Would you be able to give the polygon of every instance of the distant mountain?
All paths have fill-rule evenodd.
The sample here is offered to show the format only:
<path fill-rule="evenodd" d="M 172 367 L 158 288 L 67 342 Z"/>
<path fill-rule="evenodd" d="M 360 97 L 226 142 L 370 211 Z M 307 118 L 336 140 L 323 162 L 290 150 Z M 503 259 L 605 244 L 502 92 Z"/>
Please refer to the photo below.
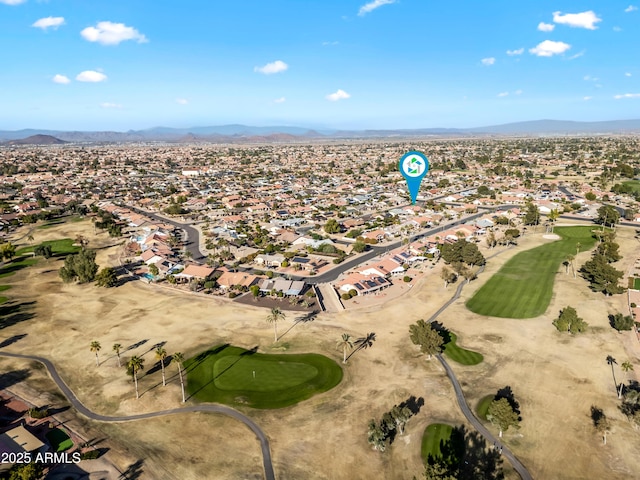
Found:
<path fill-rule="evenodd" d="M 24 138 L 12 140 L 4 143 L 10 145 L 59 145 L 68 143 L 60 139 L 50 135 L 38 134 Z"/>
<path fill-rule="evenodd" d="M 28 144 L 57 144 L 51 138 L 58 142 L 85 143 L 110 143 L 165 142 L 188 143 L 196 142 L 211 143 L 275 143 L 303 141 L 315 139 L 380 138 L 409 137 L 469 137 L 499 135 L 569 135 L 592 134 L 617 134 L 640 133 L 640 119 L 597 122 L 586 122 L 547 120 L 540 120 L 472 128 L 431 128 L 409 129 L 343 130 L 312 130 L 304 127 L 288 126 L 277 126 L 261 127 L 241 125 L 229 125 L 183 128 L 156 127 L 144 130 L 132 130 L 125 132 L 103 131 L 59 131 L 28 129 L 16 131 L 0 131 L 0 141 L 14 141 L 19 140 L 26 143 L 11 143 L 15 145 Z"/>

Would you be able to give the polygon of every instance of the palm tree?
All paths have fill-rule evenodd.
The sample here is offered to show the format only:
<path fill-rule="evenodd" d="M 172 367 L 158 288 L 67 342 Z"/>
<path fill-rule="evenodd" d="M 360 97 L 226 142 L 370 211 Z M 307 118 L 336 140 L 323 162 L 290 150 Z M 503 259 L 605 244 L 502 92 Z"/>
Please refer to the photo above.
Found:
<path fill-rule="evenodd" d="M 369 333 L 364 337 L 359 338 L 354 342 L 355 348 L 347 358 L 347 360 L 354 354 L 358 351 L 364 349 L 371 347 L 376 339 L 376 333 Z"/>
<path fill-rule="evenodd" d="M 99 352 L 101 348 L 101 344 L 97 341 L 92 341 L 90 345 L 90 351 L 95 353 L 96 359 L 96 366 L 99 366 L 99 361 L 98 352 Z"/>
<path fill-rule="evenodd" d="M 140 398 L 139 397 L 138 385 L 137 376 L 137 372 L 144 369 L 144 359 L 137 356 L 133 356 L 128 362 L 127 365 L 128 371 L 131 372 L 134 378 L 135 387 L 136 395 L 136 399 Z"/>
<path fill-rule="evenodd" d="M 614 381 L 614 386 L 617 393 L 618 391 L 618 386 L 615 375 L 614 368 L 614 364 L 617 364 L 616 360 L 610 355 L 609 354 L 606 358 L 607 363 L 611 366 L 613 379 Z"/>
<path fill-rule="evenodd" d="M 576 254 L 577 256 L 580 252 L 580 250 L 581 246 L 582 246 L 580 242 L 577 242 L 576 245 Z"/>
<path fill-rule="evenodd" d="M 552 209 L 548 215 L 548 218 L 551 224 L 551 233 L 553 233 L 554 225 L 560 215 L 559 211 L 556 209 Z"/>
<path fill-rule="evenodd" d="M 164 386 L 166 386 L 164 361 L 167 355 L 167 354 L 166 350 L 162 347 L 160 346 L 155 350 L 156 358 L 160 360 L 162 373 L 163 385 Z"/>
<path fill-rule="evenodd" d="M 351 350 L 354 346 L 353 342 L 351 340 L 351 335 L 347 334 L 348 333 L 343 333 L 340 341 L 338 342 L 337 347 L 339 349 L 341 348 L 343 351 L 343 363 L 347 363 L 347 350 Z"/>
<path fill-rule="evenodd" d="M 119 368 L 121 366 L 120 357 L 121 344 L 117 343 L 115 343 L 112 348 L 112 350 L 116 353 L 117 359 L 117 363 Z"/>
<path fill-rule="evenodd" d="M 31 243 L 33 242 L 34 238 L 34 237 L 30 232 L 28 236 L 27 235 L 27 240 Z"/>
<path fill-rule="evenodd" d="M 182 400 L 183 404 L 186 401 L 185 394 L 184 384 L 181 365 L 184 360 L 184 356 L 181 352 L 177 352 L 172 355 L 172 360 L 177 364 L 181 386 L 182 394 Z"/>
<path fill-rule="evenodd" d="M 275 307 L 271 309 L 271 313 L 267 316 L 266 321 L 273 324 L 274 328 L 274 338 L 275 338 L 274 342 L 278 342 L 277 326 L 277 322 L 286 318 L 285 314 L 279 308 Z"/>
<path fill-rule="evenodd" d="M 625 377 L 626 377 L 629 371 L 633 371 L 634 369 L 633 365 L 628 361 L 625 361 L 620 365 L 621 369 L 625 372 Z M 618 398 L 620 399 L 622 395 L 623 385 L 622 383 L 618 392 Z"/>

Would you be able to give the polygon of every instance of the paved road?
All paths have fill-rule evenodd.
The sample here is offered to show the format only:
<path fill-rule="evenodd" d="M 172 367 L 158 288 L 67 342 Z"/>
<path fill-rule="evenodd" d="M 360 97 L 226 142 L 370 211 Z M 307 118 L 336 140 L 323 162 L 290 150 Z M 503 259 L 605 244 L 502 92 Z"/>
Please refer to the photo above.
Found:
<path fill-rule="evenodd" d="M 126 422 L 188 412 L 202 412 L 217 413 L 229 416 L 242 422 L 252 430 L 260 442 L 263 458 L 263 465 L 266 480 L 275 480 L 268 438 L 253 420 L 239 412 L 229 407 L 211 404 L 195 405 L 142 414 L 126 416 L 107 416 L 95 413 L 82 404 L 60 376 L 52 362 L 42 357 L 4 352 L 0 352 L 0 356 L 38 361 L 45 365 L 51 377 L 74 408 L 81 414 L 90 419 L 103 422 Z"/>
<path fill-rule="evenodd" d="M 456 398 L 462 412 L 475 429 L 486 438 L 489 444 L 492 442 L 502 448 L 502 454 L 506 457 L 523 480 L 533 480 L 533 478 L 527 469 L 507 447 L 503 444 L 478 420 L 469 407 L 464 397 L 464 394 L 455 374 L 441 353 L 436 356 L 444 368 L 454 388 Z M 445 303 L 441 308 L 430 317 L 429 322 L 435 321 L 437 317 L 455 301 L 458 299 L 463 288 L 468 282 L 464 281 L 459 284 L 452 298 Z M 503 250 L 487 258 L 492 258 L 506 250 Z M 483 265 L 478 272 L 479 275 L 484 269 Z"/>

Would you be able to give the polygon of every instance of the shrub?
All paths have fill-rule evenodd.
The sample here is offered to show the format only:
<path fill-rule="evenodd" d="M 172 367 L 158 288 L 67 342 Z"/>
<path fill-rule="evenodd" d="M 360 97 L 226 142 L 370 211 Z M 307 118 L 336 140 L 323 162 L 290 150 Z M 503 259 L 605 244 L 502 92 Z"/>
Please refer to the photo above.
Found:
<path fill-rule="evenodd" d="M 341 296 L 342 300 L 349 300 L 351 297 L 352 296 L 348 294 L 350 293 L 343 293 Z"/>
<path fill-rule="evenodd" d="M 413 279 L 409 276 L 405 275 L 403 278 L 403 281 L 406 283 L 410 282 Z"/>
<path fill-rule="evenodd" d="M 284 261 L 281 263 L 281 267 L 286 268 L 289 266 L 289 262 L 288 261 Z"/>
<path fill-rule="evenodd" d="M 36 419 L 40 419 L 45 418 L 49 416 L 49 409 L 45 408 L 30 408 L 28 412 L 31 418 Z"/>
<path fill-rule="evenodd" d="M 637 304 L 633 302 L 630 304 L 631 309 L 632 308 L 636 308 L 637 306 Z"/>
<path fill-rule="evenodd" d="M 206 281 L 204 284 L 204 288 L 209 290 L 214 288 L 216 283 L 215 281 Z"/>
<path fill-rule="evenodd" d="M 237 297 L 237 293 L 232 291 L 230 292 L 229 292 L 228 296 L 231 300 L 232 299 Z"/>
<path fill-rule="evenodd" d="M 271 271 L 267 271 L 266 274 L 267 278 L 272 279 L 274 275 L 275 274 Z"/>
<path fill-rule="evenodd" d="M 85 460 L 96 459 L 100 456 L 100 451 L 96 449 L 95 450 L 91 450 L 84 452 L 81 453 L 80 458 L 81 460 Z"/>
<path fill-rule="evenodd" d="M 348 294 L 351 296 L 349 297 L 354 297 L 358 295 L 357 291 L 354 289 L 350 289 L 348 292 Z"/>

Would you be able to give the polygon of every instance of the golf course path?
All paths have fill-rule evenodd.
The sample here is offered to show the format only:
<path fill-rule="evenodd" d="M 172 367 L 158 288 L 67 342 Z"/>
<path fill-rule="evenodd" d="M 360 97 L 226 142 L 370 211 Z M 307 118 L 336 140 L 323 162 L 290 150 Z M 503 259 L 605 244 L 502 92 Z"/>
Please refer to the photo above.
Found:
<path fill-rule="evenodd" d="M 217 413 L 229 416 L 242 422 L 252 430 L 260 442 L 262 452 L 264 473 L 267 480 L 275 480 L 268 438 L 260 428 L 252 419 L 229 407 L 221 405 L 211 404 L 194 405 L 154 412 L 125 416 L 107 416 L 95 413 L 87 408 L 76 396 L 60 376 L 52 362 L 42 357 L 4 352 L 0 352 L 0 356 L 32 360 L 42 363 L 47 369 L 51 377 L 71 404 L 79 413 L 92 420 L 113 423 L 134 421 L 169 415 L 192 412 L 202 412 Z"/>
<path fill-rule="evenodd" d="M 478 419 L 473 413 L 466 402 L 462 389 L 453 371 L 441 353 L 436 356 L 444 368 L 454 388 L 457 401 L 463 414 L 479 433 L 483 435 L 489 443 L 493 442 L 494 445 L 501 449 L 501 453 L 506 457 L 523 480 L 533 480 L 533 478 L 527 469 L 508 448 L 501 443 Z M 435 321 L 437 317 L 459 298 L 463 288 L 469 281 L 464 281 L 459 284 L 454 295 L 437 311 L 429 318 L 429 322 Z M 479 274 L 483 272 L 485 268 L 483 264 L 477 273 Z M 498 252 L 491 257 L 495 256 L 503 252 Z"/>

